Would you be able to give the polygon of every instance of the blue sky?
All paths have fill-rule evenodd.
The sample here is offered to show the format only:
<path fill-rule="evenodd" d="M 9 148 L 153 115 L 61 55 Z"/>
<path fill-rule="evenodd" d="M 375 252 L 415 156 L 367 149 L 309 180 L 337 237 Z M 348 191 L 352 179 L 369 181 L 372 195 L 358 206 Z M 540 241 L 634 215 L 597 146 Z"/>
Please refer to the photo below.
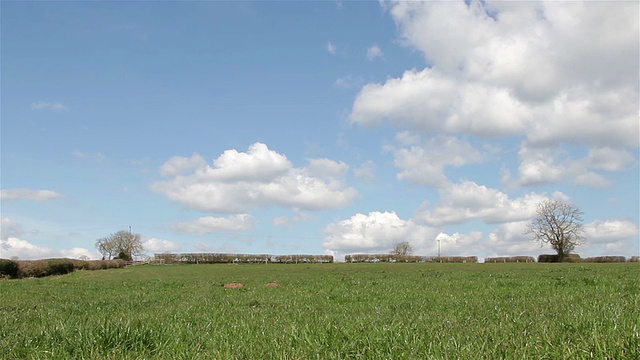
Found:
<path fill-rule="evenodd" d="M 141 234 L 148 254 L 163 252 L 204 252 L 348 254 L 389 252 L 395 242 L 409 240 L 418 255 L 435 255 L 438 237 L 444 254 L 488 256 L 535 255 L 552 251 L 532 243 L 522 231 L 541 200 L 557 198 L 573 202 L 584 211 L 586 244 L 576 250 L 582 255 L 639 255 L 638 2 L 460 2 L 2 2 L 1 258 L 98 257 L 95 240 L 128 227 Z"/>

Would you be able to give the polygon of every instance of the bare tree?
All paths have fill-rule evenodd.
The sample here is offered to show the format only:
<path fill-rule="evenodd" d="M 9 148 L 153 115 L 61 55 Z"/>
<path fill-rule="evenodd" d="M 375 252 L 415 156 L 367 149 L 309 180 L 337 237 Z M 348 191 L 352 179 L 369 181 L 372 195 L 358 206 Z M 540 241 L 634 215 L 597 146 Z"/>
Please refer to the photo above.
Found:
<path fill-rule="evenodd" d="M 395 244 L 393 249 L 392 252 L 393 255 L 404 256 L 410 255 L 413 253 L 413 249 L 410 243 L 406 241 L 402 241 Z"/>
<path fill-rule="evenodd" d="M 119 258 L 125 260 L 132 260 L 134 256 L 141 255 L 143 248 L 140 234 L 132 234 L 126 231 L 119 231 L 104 238 L 98 239 L 95 246 L 105 259 Z"/>
<path fill-rule="evenodd" d="M 117 255 L 117 251 L 115 247 L 115 243 L 110 238 L 112 237 L 105 237 L 97 240 L 95 245 L 98 251 L 102 256 L 102 260 L 110 260 L 113 256 Z"/>
<path fill-rule="evenodd" d="M 556 199 L 554 200 L 545 200 L 538 205 L 536 216 L 529 224 L 525 233 L 533 235 L 533 241 L 542 244 L 548 243 L 558 253 L 558 261 L 562 262 L 577 246 L 581 245 L 584 241 L 582 219 L 583 212 L 575 205 Z"/>

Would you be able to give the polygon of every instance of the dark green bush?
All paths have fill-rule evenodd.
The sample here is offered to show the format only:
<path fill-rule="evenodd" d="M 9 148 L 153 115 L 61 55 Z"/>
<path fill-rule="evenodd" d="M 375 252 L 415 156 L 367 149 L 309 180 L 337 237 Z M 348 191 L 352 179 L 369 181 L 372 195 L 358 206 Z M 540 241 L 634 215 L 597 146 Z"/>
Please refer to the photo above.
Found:
<path fill-rule="evenodd" d="M 559 262 L 559 255 L 555 254 L 542 254 L 538 256 L 538 262 L 549 263 L 554 263 Z M 581 262 L 582 260 L 580 256 L 581 255 L 576 254 L 569 254 L 564 256 L 563 262 L 570 262 L 568 263 Z"/>
<path fill-rule="evenodd" d="M 67 259 L 52 259 L 48 260 L 49 270 L 49 275 L 62 275 L 70 273 L 75 271 L 74 264 L 71 260 Z"/>
<path fill-rule="evenodd" d="M 0 259 L 0 278 L 4 277 L 15 278 L 18 276 L 18 272 L 19 268 L 18 264 L 16 261 L 4 259 Z"/>

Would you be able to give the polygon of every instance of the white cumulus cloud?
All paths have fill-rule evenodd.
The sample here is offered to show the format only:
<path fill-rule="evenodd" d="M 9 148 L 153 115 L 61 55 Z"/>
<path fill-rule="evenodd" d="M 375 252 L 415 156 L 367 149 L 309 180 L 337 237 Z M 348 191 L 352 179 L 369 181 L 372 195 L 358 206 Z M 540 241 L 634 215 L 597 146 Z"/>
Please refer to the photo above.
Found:
<path fill-rule="evenodd" d="M 370 83 L 363 86 L 353 103 L 350 115 L 350 121 L 367 127 L 388 121 L 398 129 L 437 134 L 477 136 L 490 140 L 501 137 L 521 138 L 522 144 L 518 177 L 512 184 L 527 186 L 571 180 L 574 184 L 596 187 L 608 186 L 613 182 L 602 172 L 627 170 L 637 164 L 637 157 L 628 151 L 639 145 L 639 69 L 636 63 L 640 40 L 638 11 L 640 4 L 636 2 L 515 2 L 493 1 L 421 2 L 389 1 L 382 4 L 396 22 L 403 43 L 422 52 L 428 67 L 406 70 L 400 77 L 391 77 L 381 83 Z M 584 158 L 563 154 L 565 146 L 590 154 Z M 417 159 L 413 151 L 406 159 Z M 415 177 L 408 173 L 402 175 L 409 179 Z"/>
<path fill-rule="evenodd" d="M 561 146 L 533 146 L 523 143 L 519 152 L 520 162 L 518 169 L 519 176 L 517 183 L 524 186 L 556 183 L 565 179 L 573 179 L 573 184 L 594 187 L 601 187 L 608 186 L 612 183 L 605 175 L 611 172 L 625 171 L 637 165 L 637 161 L 630 151 L 621 149 L 614 149 L 610 147 L 592 147 L 586 156 L 579 158 L 573 156 Z"/>
<path fill-rule="evenodd" d="M 587 242 L 600 243 L 612 243 L 631 238 L 637 241 L 639 234 L 638 225 L 628 220 L 598 220 L 584 225 L 585 234 L 584 235 Z"/>
<path fill-rule="evenodd" d="M 263 143 L 254 143 L 245 153 L 229 149 L 213 161 L 213 165 L 208 165 L 199 160 L 199 156 L 193 156 L 189 159 L 171 158 L 161 169 L 162 173 L 174 178 L 167 180 L 153 183 L 150 188 L 174 201 L 196 210 L 224 213 L 244 213 L 251 209 L 272 206 L 280 206 L 311 210 L 339 208 L 350 204 L 357 196 L 357 190 L 346 186 L 339 175 L 346 169 L 345 164 L 324 159 L 311 161 L 310 167 L 295 168 L 285 156 L 270 149 Z"/>
<path fill-rule="evenodd" d="M 144 251 L 152 252 L 154 253 L 169 252 L 180 251 L 180 246 L 173 241 L 155 238 L 148 238 L 144 239 L 142 243 Z"/>
<path fill-rule="evenodd" d="M 423 208 L 416 211 L 416 218 L 431 226 L 438 226 L 450 224 L 459 224 L 478 218 L 486 223 L 502 223 L 529 219 L 535 215 L 538 203 L 548 198 L 543 195 L 532 193 L 511 200 L 508 195 L 496 189 L 489 188 L 471 181 L 465 181 L 456 184 L 450 184 L 440 190 L 440 200 L 432 209 Z M 564 194 L 558 194 L 554 197 L 562 196 Z"/>
<path fill-rule="evenodd" d="M 198 154 L 194 153 L 191 157 L 186 157 L 176 156 L 171 158 L 165 163 L 161 167 L 159 171 L 161 175 L 166 176 L 174 176 L 193 171 L 199 168 L 203 168 L 207 165 L 206 160 Z"/>
<path fill-rule="evenodd" d="M 491 257 L 502 256 L 534 256 L 541 253 L 540 244 L 533 242 L 530 235 L 525 234 L 529 221 L 518 221 L 501 224 L 490 233 L 486 245 L 489 251 L 487 255 Z"/>
<path fill-rule="evenodd" d="M 21 260 L 31 260 L 49 258 L 75 258 L 77 259 L 86 256 L 91 259 L 98 259 L 99 255 L 95 252 L 90 251 L 84 248 L 76 247 L 69 249 L 60 249 L 58 250 L 47 247 L 38 246 L 28 241 L 13 237 L 8 237 L 10 238 L 0 240 L 0 257 L 5 258 L 11 258 L 16 257 Z"/>
<path fill-rule="evenodd" d="M 436 235 L 432 229 L 417 224 L 411 220 L 401 220 L 395 212 L 372 212 L 366 215 L 359 213 L 354 215 L 349 219 L 343 220 L 329 224 L 325 229 L 326 236 L 323 246 L 329 251 L 337 252 L 342 254 L 358 252 L 370 253 L 375 252 L 389 252 L 397 242 L 408 241 L 416 248 L 422 247 L 423 242 L 434 239 Z"/>
<path fill-rule="evenodd" d="M 468 164 L 481 162 L 484 156 L 467 141 L 449 136 L 430 137 L 423 143 L 419 142 L 408 147 L 399 147 L 391 146 L 386 148 L 394 154 L 395 164 L 401 171 L 397 174 L 398 179 L 409 181 L 413 183 L 426 185 L 436 187 L 443 187 L 448 181 L 444 173 L 445 167 L 450 166 L 459 167 Z M 419 141 L 415 139 L 406 140 L 406 133 L 400 133 L 398 137 L 400 141 L 404 141 L 405 143 Z"/>

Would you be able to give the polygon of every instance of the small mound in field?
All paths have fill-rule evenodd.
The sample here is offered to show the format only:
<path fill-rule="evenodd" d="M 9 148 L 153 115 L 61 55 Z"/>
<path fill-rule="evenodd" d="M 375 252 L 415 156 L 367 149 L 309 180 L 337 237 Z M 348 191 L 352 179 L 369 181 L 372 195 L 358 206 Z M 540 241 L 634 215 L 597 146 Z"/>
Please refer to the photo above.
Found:
<path fill-rule="evenodd" d="M 242 283 L 228 283 L 223 285 L 225 286 L 223 287 L 228 288 L 240 288 L 244 286 Z"/>
<path fill-rule="evenodd" d="M 280 283 L 276 281 L 272 281 L 274 282 L 271 282 L 265 285 L 268 287 L 279 287 L 280 285 Z"/>

